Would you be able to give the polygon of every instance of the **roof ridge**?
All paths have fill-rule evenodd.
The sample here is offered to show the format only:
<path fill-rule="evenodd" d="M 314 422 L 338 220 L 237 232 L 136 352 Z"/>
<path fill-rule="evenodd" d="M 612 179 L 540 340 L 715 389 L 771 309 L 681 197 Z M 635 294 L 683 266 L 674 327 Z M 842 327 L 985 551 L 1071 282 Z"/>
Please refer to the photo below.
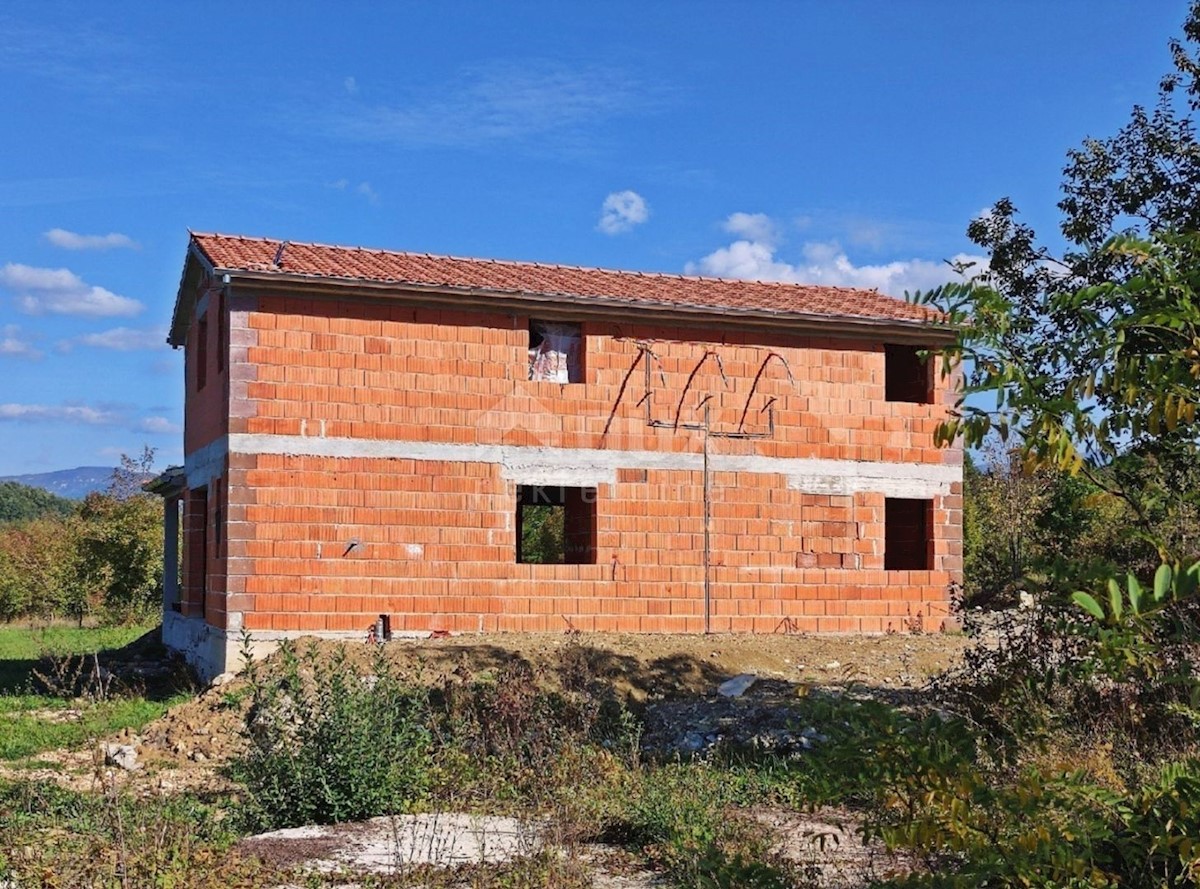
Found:
<path fill-rule="evenodd" d="M 826 290 L 841 293 L 870 294 L 893 301 L 905 303 L 902 299 L 881 292 L 877 289 L 823 284 L 815 284 L 686 274 L 671 272 L 646 271 L 542 262 L 531 260 L 514 260 L 489 257 L 475 257 L 349 245 L 342 245 L 214 232 L 196 232 L 189 230 L 190 238 L 219 238 L 270 245 L 286 243 L 289 248 L 313 248 L 397 256 L 418 257 L 427 259 L 489 264 L 520 268 L 533 268 L 579 272 L 596 272 L 624 277 L 658 278 L 667 280 L 742 285 L 755 285 L 773 288 L 805 290 Z"/>

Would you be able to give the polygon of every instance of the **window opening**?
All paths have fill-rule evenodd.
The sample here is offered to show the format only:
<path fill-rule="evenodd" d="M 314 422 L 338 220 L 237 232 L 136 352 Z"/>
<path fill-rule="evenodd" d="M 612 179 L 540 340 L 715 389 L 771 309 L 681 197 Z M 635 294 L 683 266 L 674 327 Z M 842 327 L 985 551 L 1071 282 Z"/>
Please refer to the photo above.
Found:
<path fill-rule="evenodd" d="M 207 371 L 208 323 L 207 318 L 203 318 L 198 322 L 197 335 L 196 362 L 196 386 L 197 390 L 203 389 L 206 384 Z"/>
<path fill-rule="evenodd" d="M 596 489 L 559 486 L 518 486 L 516 515 L 517 541 L 517 563 L 562 564 L 595 564 L 595 525 Z"/>
<path fill-rule="evenodd" d="M 226 368 L 227 356 L 229 347 L 228 340 L 228 325 L 225 310 L 225 296 L 221 293 L 217 306 L 216 318 L 218 343 L 217 348 L 217 372 L 224 372 Z"/>
<path fill-rule="evenodd" d="M 887 344 L 885 348 L 885 396 L 887 401 L 931 404 L 932 393 L 931 374 L 932 360 L 924 360 L 920 354 L 921 347 L 905 345 Z"/>
<path fill-rule="evenodd" d="M 885 537 L 884 564 L 885 570 L 930 570 L 932 559 L 932 500 L 885 498 Z"/>
<path fill-rule="evenodd" d="M 579 383 L 584 381 L 583 346 L 582 326 L 577 323 L 547 321 L 531 319 L 529 325 L 529 380 L 565 383 Z"/>

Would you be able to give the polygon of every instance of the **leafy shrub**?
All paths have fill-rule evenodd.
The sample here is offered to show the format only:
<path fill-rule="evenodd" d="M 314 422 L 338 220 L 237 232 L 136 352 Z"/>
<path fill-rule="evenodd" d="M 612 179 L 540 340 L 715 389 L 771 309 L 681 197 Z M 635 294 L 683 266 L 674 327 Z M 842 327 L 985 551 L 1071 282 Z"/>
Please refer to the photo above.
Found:
<path fill-rule="evenodd" d="M 407 687 L 380 653 L 373 659 L 371 675 L 363 676 L 349 661 L 343 648 L 328 664 L 319 661 L 313 647 L 300 654 L 292 644 L 282 645 L 277 670 L 269 674 L 252 664 L 248 676 L 252 691 L 252 704 L 247 723 L 248 752 L 234 765 L 234 774 L 246 784 L 250 796 L 249 820 L 269 828 L 349 821 L 405 811 L 427 794 L 431 763 L 427 697 L 424 692 Z"/>
<path fill-rule="evenodd" d="M 867 823 L 866 836 L 883 838 L 890 847 L 905 847 L 921 855 L 929 867 L 893 882 L 896 886 L 956 889 L 981 886 L 1128 887 L 1151 889 L 1197 884 L 1200 867 L 1200 770 L 1195 760 L 1168 765 L 1141 787 L 1124 793 L 1095 784 L 1076 771 L 1050 776 L 1031 768 L 1011 782 L 988 782 L 981 773 L 964 773 L 951 782 L 917 781 L 907 796 L 881 797 L 881 811 Z"/>

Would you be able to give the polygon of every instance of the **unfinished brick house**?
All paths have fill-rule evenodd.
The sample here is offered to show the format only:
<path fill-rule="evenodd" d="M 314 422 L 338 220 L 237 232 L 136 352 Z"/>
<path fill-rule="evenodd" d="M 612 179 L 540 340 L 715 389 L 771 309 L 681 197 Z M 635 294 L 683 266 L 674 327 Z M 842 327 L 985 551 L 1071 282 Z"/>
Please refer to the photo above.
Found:
<path fill-rule="evenodd" d="M 167 499 L 167 534 L 181 501 L 185 539 L 181 570 L 169 563 L 164 636 L 208 676 L 235 666 L 243 628 L 261 647 L 298 634 L 362 639 L 383 614 L 392 633 L 529 631 L 732 632 L 879 632 L 942 624 L 950 586 L 961 578 L 961 450 L 934 446 L 934 429 L 947 412 L 948 386 L 917 354 L 949 336 L 925 309 L 869 291 L 432 256 L 193 233 L 167 341 L 186 350 L 185 464 L 152 486 Z"/>

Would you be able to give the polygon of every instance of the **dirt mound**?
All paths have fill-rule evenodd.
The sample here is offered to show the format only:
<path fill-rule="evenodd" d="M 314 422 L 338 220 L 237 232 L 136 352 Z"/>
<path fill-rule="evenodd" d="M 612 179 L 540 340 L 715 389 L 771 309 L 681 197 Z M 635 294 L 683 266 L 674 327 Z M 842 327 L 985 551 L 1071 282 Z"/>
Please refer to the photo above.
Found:
<path fill-rule="evenodd" d="M 855 685 L 884 694 L 918 686 L 933 675 L 957 663 L 969 642 L 965 637 L 944 635 L 838 636 L 684 636 L 509 634 L 395 641 L 384 645 L 383 654 L 406 678 L 432 687 L 465 674 L 485 678 L 514 663 L 526 664 L 537 679 L 552 685 L 574 678 L 611 687 L 614 693 L 636 707 L 653 701 L 687 700 L 712 696 L 721 682 L 742 672 L 785 682 L 791 687 Z M 240 730 L 251 695 L 244 679 L 239 677 L 175 708 L 139 733 L 143 755 L 149 764 L 186 766 L 222 764 L 238 753 L 242 744 Z M 341 650 L 368 672 L 373 651 L 368 645 L 306 640 L 300 646 L 312 649 L 318 663 Z"/>

